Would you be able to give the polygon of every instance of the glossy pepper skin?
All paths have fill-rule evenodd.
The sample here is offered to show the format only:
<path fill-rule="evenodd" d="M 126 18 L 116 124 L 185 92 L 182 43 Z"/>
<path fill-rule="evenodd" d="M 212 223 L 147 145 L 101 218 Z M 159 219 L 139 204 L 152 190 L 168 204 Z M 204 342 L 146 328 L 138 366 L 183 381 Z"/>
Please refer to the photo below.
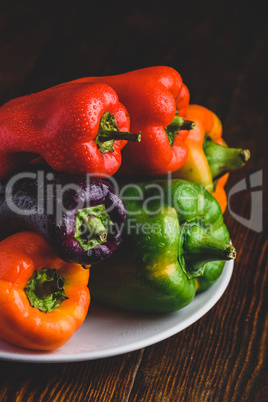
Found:
<path fill-rule="evenodd" d="M 32 232 L 20 232 L 0 242 L 0 337 L 8 342 L 20 347 L 36 350 L 46 351 L 56 349 L 67 342 L 84 321 L 90 304 L 90 296 L 88 288 L 89 270 L 83 269 L 81 265 L 73 263 L 66 263 L 56 256 L 41 236 Z"/>
<path fill-rule="evenodd" d="M 86 265 L 93 265 L 111 256 L 121 242 L 121 230 L 126 218 L 126 212 L 124 204 L 112 185 L 107 181 L 86 175 L 72 175 L 67 173 L 55 172 L 51 168 L 40 165 L 34 165 L 9 178 L 0 181 L 0 240 L 21 231 L 31 230 L 43 236 L 46 241 L 58 256 L 65 261 L 78 263 Z"/>
<path fill-rule="evenodd" d="M 9 101 L 0 108 L 0 178 L 4 178 L 21 169 L 21 167 L 40 155 L 54 170 L 70 173 L 76 173 L 80 174 L 91 173 L 101 176 L 113 175 L 118 169 L 121 163 L 121 151 L 127 141 L 122 140 L 120 136 L 116 139 L 120 132 L 128 132 L 130 123 L 128 114 L 124 106 L 119 102 L 117 94 L 112 88 L 104 84 L 75 83 L 54 87 Z M 105 141 L 102 136 L 102 132 L 107 128 L 115 132 L 115 139 Z"/>
<path fill-rule="evenodd" d="M 183 82 L 179 73 L 171 67 L 163 66 L 154 66 L 117 75 L 100 77 L 87 77 L 76 80 L 75 82 L 104 82 L 109 85 L 117 92 L 119 99 L 125 106 L 130 114 L 131 128 L 131 132 L 141 132 L 142 139 L 140 144 L 128 142 L 123 151 L 122 156 L 122 163 L 118 173 L 122 175 L 135 176 L 142 175 L 157 175 L 162 174 L 179 169 L 185 162 L 187 158 L 187 147 L 185 144 L 185 139 L 188 135 L 188 131 L 183 129 L 183 121 L 182 119 L 169 139 L 166 130 L 174 120 L 175 115 L 184 117 L 188 106 L 190 97 L 188 89 Z"/>
<path fill-rule="evenodd" d="M 108 264 L 102 263 L 91 274 L 90 287 L 93 299 L 105 304 L 128 310 L 155 312 L 169 312 L 178 310 L 191 302 L 197 291 L 203 291 L 212 285 L 221 275 L 225 260 L 235 258 L 236 253 L 234 247 L 229 244 L 229 233 L 223 221 L 223 217 L 218 203 L 213 196 L 200 185 L 181 180 L 153 181 L 145 183 L 134 183 L 124 188 L 124 200 L 128 215 L 126 224 L 123 231 L 123 241 L 121 246 L 111 258 Z"/>
<path fill-rule="evenodd" d="M 187 110 L 186 118 L 191 120 L 195 123 L 195 127 L 191 130 L 185 142 L 188 148 L 188 156 L 184 165 L 177 171 L 172 174 L 172 178 L 178 178 L 187 180 L 201 184 L 210 192 L 215 196 L 219 203 L 223 213 L 227 205 L 227 200 L 224 188 L 227 181 L 229 172 L 241 167 L 246 163 L 250 156 L 249 150 L 232 148 L 228 148 L 222 137 L 222 124 L 217 115 L 210 110 L 202 106 L 190 104 Z"/>

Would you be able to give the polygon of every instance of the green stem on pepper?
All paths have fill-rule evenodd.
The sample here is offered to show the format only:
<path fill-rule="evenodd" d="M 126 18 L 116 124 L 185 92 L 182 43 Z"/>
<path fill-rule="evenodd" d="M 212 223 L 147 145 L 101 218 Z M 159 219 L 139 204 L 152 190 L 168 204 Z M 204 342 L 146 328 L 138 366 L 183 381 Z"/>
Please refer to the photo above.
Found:
<path fill-rule="evenodd" d="M 82 248 L 86 251 L 98 245 L 106 242 L 108 233 L 107 232 L 107 226 L 112 224 L 110 218 L 105 209 L 104 203 L 100 205 L 79 210 L 78 211 L 76 217 L 76 228 L 74 237 L 78 242 Z"/>
<path fill-rule="evenodd" d="M 182 251 L 183 262 L 188 278 L 191 278 L 196 276 L 202 274 L 206 263 L 210 261 L 224 261 L 234 259 L 236 258 L 236 250 L 232 245 L 223 241 L 217 239 L 206 232 L 202 227 L 195 223 L 186 223 L 182 229 L 183 253 Z"/>
<path fill-rule="evenodd" d="M 141 142 L 141 133 L 136 134 L 127 132 L 119 131 L 117 123 L 113 113 L 107 112 L 103 114 L 103 115 L 100 121 L 99 128 L 98 132 L 95 138 L 95 141 L 97 145 L 99 150 L 103 153 L 109 152 L 110 151 L 114 152 L 114 140 L 124 140 L 137 142 Z"/>
<path fill-rule="evenodd" d="M 98 136 L 98 141 L 103 143 L 110 140 L 124 140 L 136 142 L 140 142 L 141 140 L 141 133 L 135 134 L 137 133 L 132 133 L 120 131 L 110 130 L 102 130 L 100 134 Z"/>
<path fill-rule="evenodd" d="M 173 146 L 175 138 L 175 137 L 178 133 L 178 131 L 183 130 L 190 130 L 194 128 L 195 127 L 195 123 L 193 121 L 185 120 L 183 117 L 176 115 L 173 120 L 165 129 L 167 136 L 171 146 Z"/>
<path fill-rule="evenodd" d="M 64 288 L 64 279 L 58 274 L 56 269 L 41 268 L 43 269 L 34 272 L 32 276 L 27 283 L 24 289 L 28 299 L 32 307 L 36 308 L 43 312 L 48 313 L 52 311 L 61 304 L 64 300 L 68 299 L 65 293 Z"/>
<path fill-rule="evenodd" d="M 214 182 L 227 173 L 243 167 L 250 158 L 250 152 L 248 149 L 234 148 L 230 148 L 219 144 L 213 141 L 208 137 L 204 141 L 203 147 L 212 175 Z"/>

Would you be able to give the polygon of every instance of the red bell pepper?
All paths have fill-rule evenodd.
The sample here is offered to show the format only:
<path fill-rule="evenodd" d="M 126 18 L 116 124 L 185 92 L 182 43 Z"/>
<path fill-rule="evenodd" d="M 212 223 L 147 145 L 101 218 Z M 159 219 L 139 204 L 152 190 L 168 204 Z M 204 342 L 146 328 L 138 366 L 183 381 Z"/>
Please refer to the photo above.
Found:
<path fill-rule="evenodd" d="M 121 163 L 121 150 L 126 144 L 128 140 L 140 140 L 140 134 L 133 135 L 128 132 L 130 123 L 128 114 L 124 106 L 119 102 L 118 97 L 114 90 L 106 84 L 75 83 L 58 86 L 30 95 L 21 97 L 8 102 L 0 108 L 0 178 L 6 177 L 20 169 L 23 165 L 36 158 L 36 154 L 41 156 L 55 170 L 70 173 L 93 173 L 99 176 L 113 175 L 118 169 Z"/>
<path fill-rule="evenodd" d="M 125 105 L 130 115 L 132 132 L 142 132 L 142 140 L 140 144 L 134 143 L 128 143 L 122 153 L 122 164 L 118 172 L 125 175 L 158 175 L 179 169 L 185 162 L 187 158 L 187 147 L 184 141 L 188 134 L 188 130 L 193 127 L 193 123 L 183 120 L 189 103 L 189 92 L 178 72 L 172 68 L 164 66 L 155 66 L 117 75 L 101 77 L 86 77 L 74 81 L 77 82 L 103 82 L 111 86 L 117 93 L 121 102 Z"/>

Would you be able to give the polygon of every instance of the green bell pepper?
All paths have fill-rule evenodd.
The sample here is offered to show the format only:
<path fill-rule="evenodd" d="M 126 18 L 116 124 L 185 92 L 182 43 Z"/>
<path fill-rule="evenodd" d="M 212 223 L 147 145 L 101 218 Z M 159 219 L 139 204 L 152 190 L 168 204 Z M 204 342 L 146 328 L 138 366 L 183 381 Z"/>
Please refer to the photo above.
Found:
<path fill-rule="evenodd" d="M 236 254 L 235 248 L 229 242 L 229 233 L 224 223 L 220 207 L 214 197 L 200 185 L 181 180 L 155 181 L 122 185 L 120 194 L 125 204 L 127 211 L 127 220 L 123 230 L 123 241 L 119 248 L 107 262 L 100 263 L 91 273 L 90 286 L 93 299 L 109 305 L 135 311 L 160 312 L 169 312 L 178 310 L 191 302 L 197 291 L 203 291 L 214 283 L 222 272 L 224 261 L 235 258 Z"/>

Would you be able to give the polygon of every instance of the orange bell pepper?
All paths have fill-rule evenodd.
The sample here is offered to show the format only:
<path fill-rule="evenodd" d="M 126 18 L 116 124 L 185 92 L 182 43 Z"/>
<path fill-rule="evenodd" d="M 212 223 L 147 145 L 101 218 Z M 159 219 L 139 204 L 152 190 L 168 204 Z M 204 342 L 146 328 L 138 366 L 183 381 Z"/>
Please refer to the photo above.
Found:
<path fill-rule="evenodd" d="M 53 350 L 65 344 L 84 321 L 87 313 L 90 301 L 90 294 L 87 286 L 89 277 L 89 269 L 84 269 L 81 265 L 74 263 L 67 263 L 57 257 L 40 235 L 33 232 L 20 232 L 0 242 L 0 337 L 8 342 L 20 347 L 37 350 Z"/>
<path fill-rule="evenodd" d="M 222 137 L 222 124 L 219 118 L 211 110 L 199 105 L 189 105 L 186 114 L 186 119 L 194 122 L 195 126 L 190 132 L 185 142 L 188 148 L 188 156 L 185 164 L 178 170 L 172 174 L 172 178 L 179 178 L 201 184 L 211 193 L 212 193 L 219 203 L 223 213 L 227 205 L 227 199 L 224 187 L 227 181 L 229 172 L 244 166 L 247 161 L 250 157 L 250 153 L 248 149 L 229 148 Z"/>
<path fill-rule="evenodd" d="M 216 184 L 215 189 L 212 194 L 216 199 L 218 202 L 221 208 L 223 214 L 225 212 L 227 205 L 227 196 L 224 188 L 229 176 L 229 174 L 227 173 L 218 180 Z"/>

